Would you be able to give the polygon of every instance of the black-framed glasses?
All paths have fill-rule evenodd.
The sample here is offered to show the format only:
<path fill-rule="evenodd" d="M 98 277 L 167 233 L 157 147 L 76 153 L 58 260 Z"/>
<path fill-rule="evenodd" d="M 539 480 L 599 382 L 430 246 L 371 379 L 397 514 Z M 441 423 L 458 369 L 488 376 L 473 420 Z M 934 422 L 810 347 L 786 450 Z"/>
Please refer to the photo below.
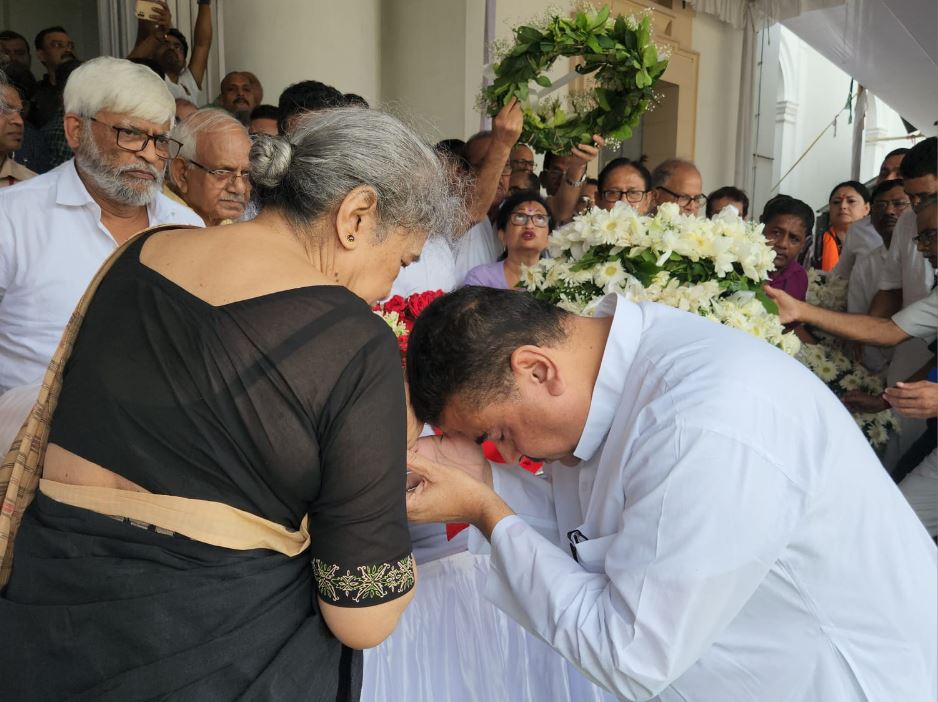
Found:
<path fill-rule="evenodd" d="M 109 127 L 115 131 L 117 147 L 135 153 L 142 152 L 152 140 L 156 153 L 160 158 L 171 159 L 177 156 L 182 146 L 181 142 L 174 139 L 165 134 L 152 135 L 135 128 L 112 125 L 92 117 L 87 117 L 91 121 Z"/>
<path fill-rule="evenodd" d="M 246 185 L 249 184 L 249 172 L 245 171 L 234 171 L 227 169 L 219 168 L 211 169 L 191 159 L 186 159 L 188 163 L 196 166 L 218 180 L 228 183 L 233 183 L 239 179 Z"/>
<path fill-rule="evenodd" d="M 522 212 L 512 212 L 510 216 L 510 222 L 517 226 L 526 226 L 530 220 L 534 226 L 541 228 L 548 226 L 549 219 L 548 215 L 539 213 L 535 214 L 530 214 Z"/>
<path fill-rule="evenodd" d="M 509 164 L 513 172 L 521 171 L 534 172 L 535 163 L 534 160 L 518 159 L 509 160 Z"/>
<path fill-rule="evenodd" d="M 601 194 L 604 200 L 611 202 L 615 202 L 624 199 L 633 204 L 639 203 L 644 198 L 648 191 L 636 189 L 623 190 L 615 189 L 604 189 Z"/>
<path fill-rule="evenodd" d="M 877 200 L 872 204 L 871 209 L 878 212 L 886 212 L 890 207 L 897 212 L 902 212 L 912 203 L 907 199 L 897 199 L 895 200 Z"/>
<path fill-rule="evenodd" d="M 691 195 L 677 193 L 663 186 L 657 186 L 657 189 L 664 191 L 673 197 L 679 206 L 684 207 L 688 206 L 693 202 L 699 207 L 703 206 L 707 201 L 706 195 L 700 194 L 695 196 Z"/>
<path fill-rule="evenodd" d="M 927 230 L 920 233 L 916 236 L 912 238 L 915 243 L 920 242 L 925 245 L 928 245 L 938 237 L 938 229 L 930 229 L 932 230 Z"/>
<path fill-rule="evenodd" d="M 928 193 L 923 192 L 921 193 L 916 193 L 908 194 L 909 201 L 914 211 L 917 213 L 921 211 L 937 201 L 938 201 L 938 192 Z"/>

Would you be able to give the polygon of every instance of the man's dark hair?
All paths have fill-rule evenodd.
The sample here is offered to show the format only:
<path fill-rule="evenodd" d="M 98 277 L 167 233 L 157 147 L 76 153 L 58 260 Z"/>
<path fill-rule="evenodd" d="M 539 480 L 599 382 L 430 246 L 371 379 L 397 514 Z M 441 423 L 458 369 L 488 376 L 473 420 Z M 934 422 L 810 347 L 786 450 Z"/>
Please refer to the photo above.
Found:
<path fill-rule="evenodd" d="M 160 64 L 154 59 L 143 57 L 135 57 L 128 60 L 134 63 L 145 66 L 157 74 L 160 78 L 165 80 L 165 72 Z M 59 77 L 59 71 L 57 68 L 56 73 L 56 79 L 58 85 Z"/>
<path fill-rule="evenodd" d="M 859 194 L 865 203 L 869 203 L 871 198 L 869 189 L 864 184 L 854 180 L 849 180 L 837 184 L 832 190 L 828 199 L 829 200 L 833 197 L 837 190 L 843 187 L 849 187 Z"/>
<path fill-rule="evenodd" d="M 30 47 L 28 41 L 25 37 L 18 33 L 12 30 L 2 30 L 0 33 L 0 41 L 6 41 L 18 39 L 24 42 L 29 53 Z"/>
<path fill-rule="evenodd" d="M 60 26 L 53 26 L 40 30 L 37 34 L 34 41 L 35 47 L 38 50 L 43 50 L 43 45 L 46 35 L 53 33 L 63 33 L 67 34 L 67 30 Z"/>
<path fill-rule="evenodd" d="M 636 171 L 642 178 L 644 182 L 646 191 L 652 190 L 652 178 L 646 166 L 638 161 L 623 157 L 619 157 L 614 159 L 605 165 L 598 177 L 599 190 L 602 191 L 610 175 L 616 170 L 623 167 L 628 167 Z"/>
<path fill-rule="evenodd" d="M 875 201 L 877 197 L 895 188 L 902 188 L 904 182 L 900 179 L 890 179 L 882 182 L 873 188 L 871 195 L 871 201 Z"/>
<path fill-rule="evenodd" d="M 900 155 L 907 154 L 910 149 L 905 147 L 901 147 L 894 149 L 885 155 L 883 159 L 883 162 L 895 156 Z"/>
<path fill-rule="evenodd" d="M 179 40 L 182 45 L 183 50 L 184 58 L 187 58 L 189 49 L 188 42 L 184 34 L 176 28 L 171 28 L 166 30 L 166 34 L 174 37 Z"/>
<path fill-rule="evenodd" d="M 455 177 L 462 179 L 463 178 L 471 177 L 472 168 L 464 154 L 465 143 L 462 139 L 443 139 L 434 146 L 435 151 L 446 161 L 456 169 Z"/>
<path fill-rule="evenodd" d="M 542 169 L 542 172 L 546 172 L 552 164 L 559 156 L 549 151 L 544 154 Z"/>
<path fill-rule="evenodd" d="M 500 206 L 496 217 L 495 224 L 496 230 L 504 230 L 508 224 L 511 213 L 518 205 L 527 202 L 536 202 L 543 206 L 548 216 L 548 232 L 552 231 L 554 227 L 554 219 L 547 201 L 537 190 L 523 190 L 515 193 L 506 198 Z"/>
<path fill-rule="evenodd" d="M 345 106 L 345 96 L 332 86 L 313 80 L 307 80 L 290 85 L 281 93 L 278 103 L 279 114 L 278 123 L 278 128 L 281 133 L 285 133 L 287 123 L 296 115 L 308 112 Z"/>
<path fill-rule="evenodd" d="M 527 185 L 522 189 L 539 192 L 540 187 L 540 182 L 538 176 L 529 171 L 524 171 L 527 181 Z M 591 184 L 596 185 L 595 179 L 588 178 L 586 182 L 588 184 L 593 181 Z"/>
<path fill-rule="evenodd" d="M 250 114 L 250 120 L 259 119 L 268 119 L 279 120 L 279 109 L 275 106 L 267 104 L 261 104 L 254 108 Z"/>
<path fill-rule="evenodd" d="M 347 106 L 354 107 L 361 107 L 366 109 L 370 109 L 369 103 L 360 95 L 352 93 L 347 93 L 343 96 Z"/>
<path fill-rule="evenodd" d="M 746 193 L 742 190 L 734 186 L 724 186 L 714 191 L 707 196 L 706 218 L 710 218 L 717 213 L 713 212 L 711 203 L 722 198 L 728 198 L 734 201 L 740 202 L 743 206 L 743 210 L 740 214 L 744 219 L 748 214 L 750 202 Z"/>
<path fill-rule="evenodd" d="M 39 83 L 32 74 L 28 66 L 21 64 L 12 62 L 5 67 L 4 71 L 9 81 L 18 92 L 24 103 L 30 101 L 38 89 Z"/>
<path fill-rule="evenodd" d="M 457 396 L 474 404 L 501 399 L 511 392 L 513 383 L 510 358 L 516 349 L 524 345 L 554 346 L 568 337 L 567 323 L 572 315 L 549 303 L 537 299 L 525 292 L 474 286 L 467 286 L 434 300 L 418 317 L 409 338 L 406 366 L 412 406 L 416 415 L 422 421 L 438 426 L 445 407 Z"/>
<path fill-rule="evenodd" d="M 918 178 L 929 175 L 938 176 L 938 137 L 929 137 L 913 146 L 908 152 L 899 167 L 900 173 L 903 179 Z"/>
<path fill-rule="evenodd" d="M 760 223 L 767 224 L 776 216 L 788 215 L 795 216 L 801 219 L 804 225 L 805 236 L 810 235 L 813 231 L 815 217 L 813 209 L 806 203 L 795 198 L 783 195 L 775 197 L 768 201 L 760 218 Z"/>

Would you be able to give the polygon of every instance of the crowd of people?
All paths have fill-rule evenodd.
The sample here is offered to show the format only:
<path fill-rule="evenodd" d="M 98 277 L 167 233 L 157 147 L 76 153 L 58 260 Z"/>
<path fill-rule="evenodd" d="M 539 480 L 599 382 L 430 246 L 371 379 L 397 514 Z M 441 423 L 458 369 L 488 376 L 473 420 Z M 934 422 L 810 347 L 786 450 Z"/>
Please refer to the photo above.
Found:
<path fill-rule="evenodd" d="M 48 27 L 31 43 L 12 29 L 0 32 L 0 438 L 35 484 L 8 503 L 0 629 L 19 644 L 0 653 L 0 680 L 17 699 L 281 699 L 298 700 L 927 699 L 935 694 L 935 539 L 938 534 L 938 379 L 935 375 L 938 158 L 935 136 L 888 154 L 872 187 L 851 179 L 832 188 L 825 230 L 815 237 L 816 212 L 804 201 L 779 193 L 756 214 L 745 191 L 727 184 L 707 192 L 698 166 L 676 156 L 658 164 L 619 157 L 601 163 L 603 135 L 562 154 L 537 154 L 523 142 L 521 105 L 508 101 L 485 131 L 431 145 L 360 97 L 313 79 L 292 84 L 271 105 L 253 72 L 231 71 L 214 91 L 205 81 L 213 35 L 209 0 L 199 0 L 192 37 L 180 33 L 165 5 L 140 24 L 131 55 L 80 60 L 65 27 Z M 525 268 L 547 254 L 551 232 L 588 209 L 627 206 L 649 215 L 668 202 L 690 216 L 711 218 L 728 209 L 759 222 L 777 258 L 766 288 L 789 332 L 812 344 L 817 329 L 855 342 L 863 365 L 890 378 L 885 394 L 836 397 L 774 349 L 680 312 L 613 299 L 592 319 L 574 317 L 516 290 Z M 402 375 L 399 350 L 372 306 L 385 298 L 438 290 L 448 293 L 417 319 Z M 842 404 L 865 411 L 894 410 L 906 423 L 890 457 L 873 454 Z M 811 267 L 848 280 L 847 312 L 832 312 L 806 303 Z M 508 466 L 485 461 L 477 444 L 492 440 Z M 548 465 L 535 476 L 515 464 L 535 455 Z M 445 522 L 467 522 L 476 528 L 447 536 Z M 40 81 L 31 74 L 32 48 L 47 71 Z"/>

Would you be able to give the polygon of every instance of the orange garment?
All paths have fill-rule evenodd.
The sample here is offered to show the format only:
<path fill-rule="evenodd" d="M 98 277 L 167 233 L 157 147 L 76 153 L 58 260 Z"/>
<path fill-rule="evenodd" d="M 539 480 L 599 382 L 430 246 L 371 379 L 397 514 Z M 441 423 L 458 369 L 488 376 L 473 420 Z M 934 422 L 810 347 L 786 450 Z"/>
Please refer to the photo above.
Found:
<path fill-rule="evenodd" d="M 839 260 L 842 244 L 832 228 L 823 233 L 822 244 L 821 270 L 825 272 L 831 271 L 837 264 Z"/>

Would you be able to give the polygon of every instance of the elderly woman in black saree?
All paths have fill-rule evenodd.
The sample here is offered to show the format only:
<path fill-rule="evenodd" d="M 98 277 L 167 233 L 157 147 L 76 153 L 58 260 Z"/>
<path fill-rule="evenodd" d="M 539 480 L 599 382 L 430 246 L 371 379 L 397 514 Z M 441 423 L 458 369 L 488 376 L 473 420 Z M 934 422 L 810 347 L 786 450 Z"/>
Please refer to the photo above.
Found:
<path fill-rule="evenodd" d="M 80 329 L 65 332 L 72 343 L 51 422 L 39 489 L 24 515 L 13 548 L 12 576 L 0 599 L 0 686 L 6 699 L 57 700 L 356 700 L 360 689 L 360 649 L 377 645 L 390 633 L 413 594 L 415 575 L 404 506 L 406 437 L 403 376 L 394 335 L 369 306 L 387 293 L 400 268 L 418 257 L 428 232 L 448 231 L 463 207 L 438 156 L 404 125 L 382 112 L 347 108 L 311 114 L 286 137 L 259 137 L 252 148 L 250 173 L 260 214 L 251 222 L 201 230 L 168 227 L 141 233 L 114 254 L 90 299 Z"/>

